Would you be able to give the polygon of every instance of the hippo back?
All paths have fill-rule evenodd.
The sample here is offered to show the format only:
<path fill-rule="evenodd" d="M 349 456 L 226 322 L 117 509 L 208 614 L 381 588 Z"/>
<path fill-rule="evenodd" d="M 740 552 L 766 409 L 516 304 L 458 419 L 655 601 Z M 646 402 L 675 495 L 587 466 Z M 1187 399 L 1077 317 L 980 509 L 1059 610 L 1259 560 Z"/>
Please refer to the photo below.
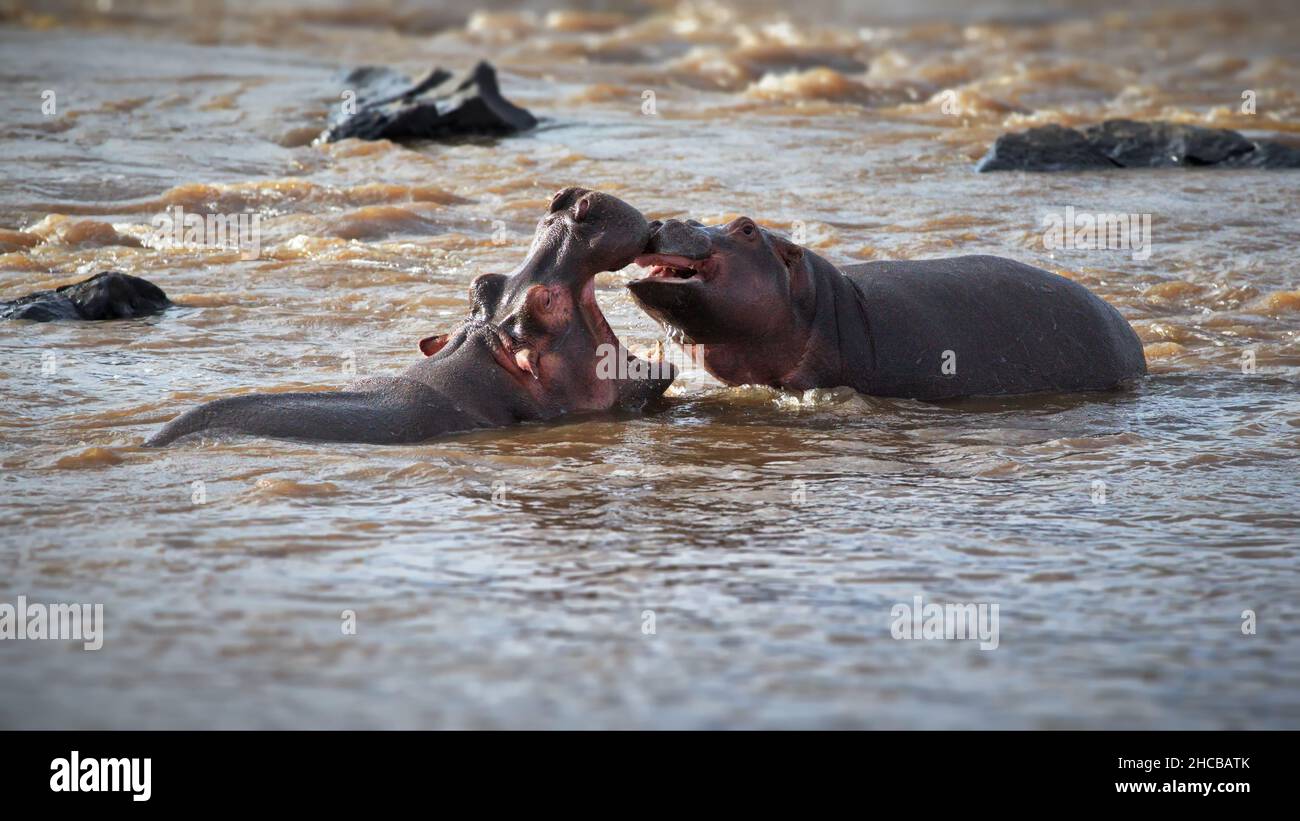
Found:
<path fill-rule="evenodd" d="M 841 270 L 864 297 L 872 344 L 872 362 L 866 384 L 855 386 L 867 393 L 930 400 L 964 396 L 1105 390 L 1146 373 L 1144 354 L 1136 333 L 1116 310 L 1080 284 L 1050 272 L 995 256 L 965 256 L 945 259 L 912 261 L 877 261 L 847 266 Z"/>

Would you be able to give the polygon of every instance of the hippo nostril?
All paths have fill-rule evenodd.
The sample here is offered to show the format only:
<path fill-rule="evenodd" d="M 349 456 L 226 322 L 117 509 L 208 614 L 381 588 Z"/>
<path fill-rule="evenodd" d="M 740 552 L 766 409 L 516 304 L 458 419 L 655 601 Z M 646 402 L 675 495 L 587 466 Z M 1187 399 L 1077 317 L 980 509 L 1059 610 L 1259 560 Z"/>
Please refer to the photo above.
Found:
<path fill-rule="evenodd" d="M 516 322 L 513 328 L 503 325 L 495 329 L 497 337 L 503 347 L 509 351 L 513 351 L 522 346 L 522 342 Z"/>

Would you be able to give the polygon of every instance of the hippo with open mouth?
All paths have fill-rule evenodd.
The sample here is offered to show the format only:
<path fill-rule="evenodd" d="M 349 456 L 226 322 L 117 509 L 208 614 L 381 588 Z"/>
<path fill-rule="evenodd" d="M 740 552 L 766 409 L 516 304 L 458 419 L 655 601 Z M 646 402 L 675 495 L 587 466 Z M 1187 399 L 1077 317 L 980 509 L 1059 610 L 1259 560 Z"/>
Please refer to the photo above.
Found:
<path fill-rule="evenodd" d="M 848 386 L 868 395 L 933 400 L 963 397 L 1114 389 L 1146 373 L 1145 355 L 1137 335 L 1119 312 L 1081 285 L 1055 274 L 1000 257 L 976 256 L 914 261 L 876 261 L 837 268 L 820 256 L 741 217 L 717 227 L 679 219 L 652 223 L 650 242 L 636 261 L 649 275 L 628 284 L 636 302 L 679 342 L 696 347 L 692 354 L 717 378 L 729 384 L 760 384 L 792 390 Z"/>
<path fill-rule="evenodd" d="M 610 195 L 571 187 L 556 194 L 538 226 L 526 259 L 512 274 L 482 274 L 471 284 L 472 315 L 452 332 L 426 338 L 419 344 L 426 357 L 407 368 L 399 377 L 368 377 L 341 391 L 252 394 L 219 399 L 191 409 L 172 420 L 145 443 L 160 447 L 188 434 L 229 432 L 272 437 L 371 443 L 414 443 L 453 432 L 554 419 L 568 413 L 640 406 L 662 395 L 676 374 L 665 362 L 652 369 L 621 347 L 596 302 L 594 280 L 597 273 L 626 267 L 646 245 L 650 226 L 637 210 Z M 655 373 L 655 378 L 616 378 L 607 375 L 618 372 L 636 374 Z M 610 357 L 622 357 L 627 368 L 609 369 Z"/>

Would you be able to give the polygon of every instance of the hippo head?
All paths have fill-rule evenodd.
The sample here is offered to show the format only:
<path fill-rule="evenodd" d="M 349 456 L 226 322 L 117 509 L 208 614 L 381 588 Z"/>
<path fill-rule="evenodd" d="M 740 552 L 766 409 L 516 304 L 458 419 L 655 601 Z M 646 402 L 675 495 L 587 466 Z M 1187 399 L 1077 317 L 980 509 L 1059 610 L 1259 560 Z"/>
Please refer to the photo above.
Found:
<path fill-rule="evenodd" d="M 494 358 L 544 406 L 565 410 L 607 410 L 619 405 L 639 405 L 664 393 L 676 374 L 667 363 L 648 363 L 636 358 L 620 345 L 595 299 L 595 277 L 599 272 L 619 270 L 632 262 L 645 247 L 651 228 L 640 212 L 611 195 L 579 188 L 568 188 L 556 193 L 538 224 L 530 249 L 523 263 L 511 274 L 482 274 L 470 284 L 472 317 L 469 324 L 492 328 Z M 455 335 L 428 337 L 419 344 L 425 355 L 436 355 Z"/>
<path fill-rule="evenodd" d="M 807 297 L 809 276 L 803 248 L 764 229 L 745 216 L 720 226 L 706 226 L 694 221 L 652 222 L 650 239 L 635 263 L 649 269 L 647 277 L 628 283 L 634 299 L 649 314 L 664 325 L 675 339 L 685 344 L 763 343 L 786 338 L 795 321 L 795 312 Z"/>
<path fill-rule="evenodd" d="M 573 326 L 579 313 L 568 289 L 560 284 L 544 285 L 539 283 L 530 286 L 516 308 L 498 323 L 473 316 L 451 333 L 426 338 L 420 342 L 421 351 L 436 360 L 464 367 L 465 376 L 457 387 L 474 390 L 485 388 L 503 398 L 513 407 L 532 407 L 541 416 L 550 405 L 567 411 L 611 407 L 615 402 L 592 392 L 584 367 L 574 367 Z"/>

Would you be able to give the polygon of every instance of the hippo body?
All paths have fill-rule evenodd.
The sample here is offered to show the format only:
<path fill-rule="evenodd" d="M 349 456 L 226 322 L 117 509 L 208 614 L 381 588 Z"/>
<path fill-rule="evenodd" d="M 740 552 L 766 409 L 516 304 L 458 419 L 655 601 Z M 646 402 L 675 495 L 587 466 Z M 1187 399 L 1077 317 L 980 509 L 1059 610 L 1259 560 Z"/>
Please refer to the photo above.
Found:
<path fill-rule="evenodd" d="M 868 262 L 839 269 L 817 255 L 742 218 L 725 225 L 711 227 L 673 220 L 652 226 L 651 242 L 637 262 L 650 268 L 650 275 L 628 284 L 637 302 L 698 356 L 708 371 L 727 384 L 762 384 L 792 390 L 848 386 L 868 395 L 933 400 L 967 397 L 1113 389 L 1146 373 L 1144 354 L 1138 336 L 1116 310 L 1082 286 L 1056 274 L 995 256 L 968 256 L 937 260 Z"/>
<path fill-rule="evenodd" d="M 866 347 L 845 360 L 844 383 L 866 394 L 929 400 L 968 396 L 1108 390 L 1145 373 L 1145 361 L 1140 340 L 1118 311 L 1083 286 L 1064 277 L 1008 259 L 982 255 L 918 261 L 876 261 L 844 267 L 843 276 L 859 292 Z"/>
<path fill-rule="evenodd" d="M 471 285 L 472 314 L 453 331 L 423 339 L 419 346 L 425 356 L 396 377 L 373 377 L 340 391 L 251 394 L 215 400 L 180 414 L 145 443 L 150 446 L 165 445 L 183 436 L 203 432 L 238 433 L 272 437 L 385 444 L 420 442 L 448 433 L 553 419 L 568 413 L 640 406 L 662 394 L 672 382 L 673 371 L 659 368 L 656 379 L 602 377 L 602 358 L 635 359 L 619 344 L 594 299 L 594 278 L 598 272 L 623 268 L 644 248 L 649 226 L 639 212 L 612 196 L 571 187 L 558 193 L 538 226 L 527 258 L 512 274 L 481 274 Z"/>
<path fill-rule="evenodd" d="M 489 327 L 480 324 L 463 326 L 436 359 L 424 359 L 411 366 L 398 377 L 373 377 L 359 381 L 343 391 L 256 393 L 218 399 L 191 409 L 174 418 L 145 443 L 149 446 L 162 446 L 193 433 L 233 433 L 278 438 L 382 444 L 416 443 L 446 434 L 548 418 L 546 406 L 518 388 L 507 371 L 492 364 L 494 353 L 501 344 Z"/>

